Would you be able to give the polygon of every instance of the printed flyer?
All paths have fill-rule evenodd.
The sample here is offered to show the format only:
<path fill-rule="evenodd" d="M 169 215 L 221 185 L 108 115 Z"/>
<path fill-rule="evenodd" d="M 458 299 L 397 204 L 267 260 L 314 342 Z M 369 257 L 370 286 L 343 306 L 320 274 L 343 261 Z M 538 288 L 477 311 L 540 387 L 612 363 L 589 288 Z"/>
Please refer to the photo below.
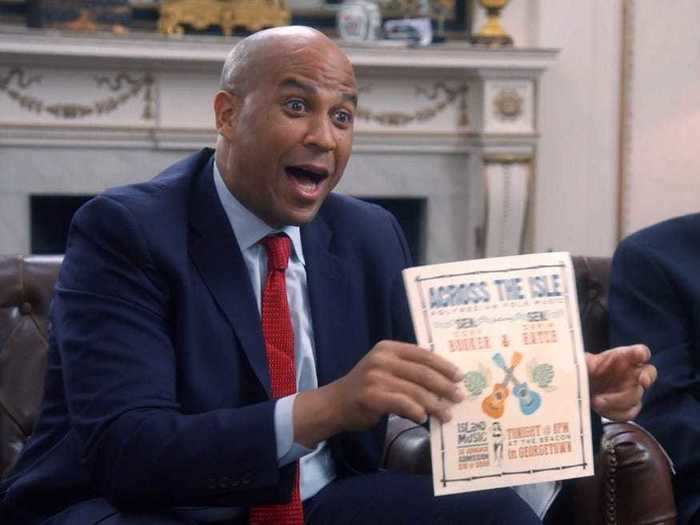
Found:
<path fill-rule="evenodd" d="M 461 386 L 466 398 L 453 409 L 451 422 L 444 424 L 433 417 L 430 423 L 434 492 L 440 495 L 593 475 L 588 382 L 581 332 L 573 267 L 568 253 L 545 253 L 467 261 L 410 268 L 403 275 L 419 345 L 448 358 L 465 373 Z"/>

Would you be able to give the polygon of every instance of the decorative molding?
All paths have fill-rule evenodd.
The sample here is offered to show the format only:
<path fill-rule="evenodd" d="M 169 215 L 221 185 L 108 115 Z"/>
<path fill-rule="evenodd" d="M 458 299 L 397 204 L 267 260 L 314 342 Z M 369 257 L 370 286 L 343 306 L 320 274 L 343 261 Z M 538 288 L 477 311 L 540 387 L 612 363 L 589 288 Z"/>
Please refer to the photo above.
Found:
<path fill-rule="evenodd" d="M 527 216 L 532 190 L 533 167 L 530 161 L 512 161 L 505 155 L 506 162 L 489 162 L 484 160 L 483 171 L 485 190 L 485 208 L 486 218 L 484 222 L 485 230 L 482 234 L 481 242 L 485 257 L 512 255 L 522 253 L 523 242 L 526 229 Z"/>
<path fill-rule="evenodd" d="M 6 76 L 0 76 L 0 91 L 5 93 L 25 110 L 40 114 L 46 112 L 58 118 L 73 120 L 92 115 L 101 115 L 111 113 L 131 99 L 143 92 L 144 105 L 142 115 L 142 120 L 151 120 L 155 118 L 153 88 L 154 80 L 151 74 L 147 73 L 135 78 L 126 73 L 117 73 L 111 77 L 105 76 L 94 76 L 95 81 L 98 87 L 106 87 L 116 95 L 86 104 L 72 102 L 60 103 L 49 103 L 26 92 L 31 85 L 42 82 L 42 75 L 27 76 L 22 67 L 12 67 Z"/>
<path fill-rule="evenodd" d="M 488 79 L 485 83 L 485 95 L 483 101 L 484 129 L 488 132 L 515 133 L 528 133 L 535 132 L 535 111 L 536 84 L 532 79 L 522 78 L 502 79 Z"/>
<path fill-rule="evenodd" d="M 482 162 L 485 164 L 508 164 L 529 163 L 533 160 L 531 155 L 502 154 L 487 154 L 482 157 Z"/>
<path fill-rule="evenodd" d="M 496 115 L 503 121 L 514 121 L 520 118 L 523 114 L 524 98 L 520 95 L 516 89 L 506 88 L 500 91 L 494 100 L 494 107 Z"/>
<path fill-rule="evenodd" d="M 432 106 L 418 109 L 411 113 L 405 113 L 396 111 L 376 112 L 363 108 L 358 108 L 356 117 L 388 126 L 404 126 L 412 122 L 420 122 L 429 121 L 451 104 L 457 101 L 459 114 L 458 127 L 464 127 L 468 126 L 468 114 L 466 97 L 468 92 L 468 87 L 466 82 L 452 88 L 442 81 L 433 85 L 430 90 L 420 87 L 416 87 L 416 95 L 422 95 L 429 100 L 437 100 Z M 444 98 L 438 99 L 442 92 Z"/>
<path fill-rule="evenodd" d="M 629 174 L 632 151 L 631 137 L 632 137 L 633 106 L 632 102 L 633 94 L 634 50 L 635 16 L 635 0 L 623 0 L 622 5 L 621 64 L 619 133 L 618 154 L 618 180 L 617 241 L 621 240 L 627 233 L 628 213 L 626 198 L 629 192 L 630 178 Z"/>

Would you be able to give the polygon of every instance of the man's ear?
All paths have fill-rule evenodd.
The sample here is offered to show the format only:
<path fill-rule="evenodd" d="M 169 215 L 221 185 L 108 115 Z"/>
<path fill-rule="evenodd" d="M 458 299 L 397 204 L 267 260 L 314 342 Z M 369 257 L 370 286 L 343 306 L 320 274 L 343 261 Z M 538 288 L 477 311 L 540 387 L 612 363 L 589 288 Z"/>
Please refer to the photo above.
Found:
<path fill-rule="evenodd" d="M 217 132 L 222 136 L 229 140 L 234 140 L 235 136 L 236 123 L 242 100 L 237 94 L 225 91 L 218 91 L 215 96 L 214 101 L 215 120 Z"/>

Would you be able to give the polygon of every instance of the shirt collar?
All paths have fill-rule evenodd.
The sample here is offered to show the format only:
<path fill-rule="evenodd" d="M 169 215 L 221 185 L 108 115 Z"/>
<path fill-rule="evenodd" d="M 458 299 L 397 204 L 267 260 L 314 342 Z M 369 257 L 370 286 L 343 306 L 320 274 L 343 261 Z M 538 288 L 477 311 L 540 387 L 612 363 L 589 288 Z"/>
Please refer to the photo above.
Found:
<path fill-rule="evenodd" d="M 283 232 L 292 240 L 293 251 L 300 262 L 305 265 L 301 241 L 300 230 L 299 226 L 286 226 L 280 229 L 272 228 L 249 210 L 231 193 L 223 180 L 215 159 L 213 170 L 215 186 L 220 200 L 238 241 L 240 251 L 246 251 L 255 245 L 263 238 L 273 233 Z"/>

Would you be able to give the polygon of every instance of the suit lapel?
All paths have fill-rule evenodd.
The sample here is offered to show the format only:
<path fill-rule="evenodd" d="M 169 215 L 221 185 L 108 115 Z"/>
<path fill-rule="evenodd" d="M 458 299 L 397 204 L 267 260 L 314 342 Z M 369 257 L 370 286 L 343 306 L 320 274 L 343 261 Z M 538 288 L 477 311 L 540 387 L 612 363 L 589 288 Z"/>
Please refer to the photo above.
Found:
<path fill-rule="evenodd" d="M 247 269 L 235 236 L 216 192 L 213 177 L 213 156 L 204 169 L 197 175 L 193 185 L 193 193 L 190 219 L 193 230 L 189 247 L 190 255 L 208 289 L 231 325 L 255 374 L 269 396 L 271 396 L 271 385 L 257 304 Z"/>
<path fill-rule="evenodd" d="M 302 228 L 301 233 L 306 266 L 308 291 L 316 351 L 315 356 L 319 387 L 336 379 L 343 373 L 342 358 L 346 353 L 339 347 L 349 338 L 343 337 L 343 331 L 346 325 L 346 296 L 349 280 L 345 262 L 330 251 L 332 232 L 323 218 L 319 215 L 314 221 Z"/>

